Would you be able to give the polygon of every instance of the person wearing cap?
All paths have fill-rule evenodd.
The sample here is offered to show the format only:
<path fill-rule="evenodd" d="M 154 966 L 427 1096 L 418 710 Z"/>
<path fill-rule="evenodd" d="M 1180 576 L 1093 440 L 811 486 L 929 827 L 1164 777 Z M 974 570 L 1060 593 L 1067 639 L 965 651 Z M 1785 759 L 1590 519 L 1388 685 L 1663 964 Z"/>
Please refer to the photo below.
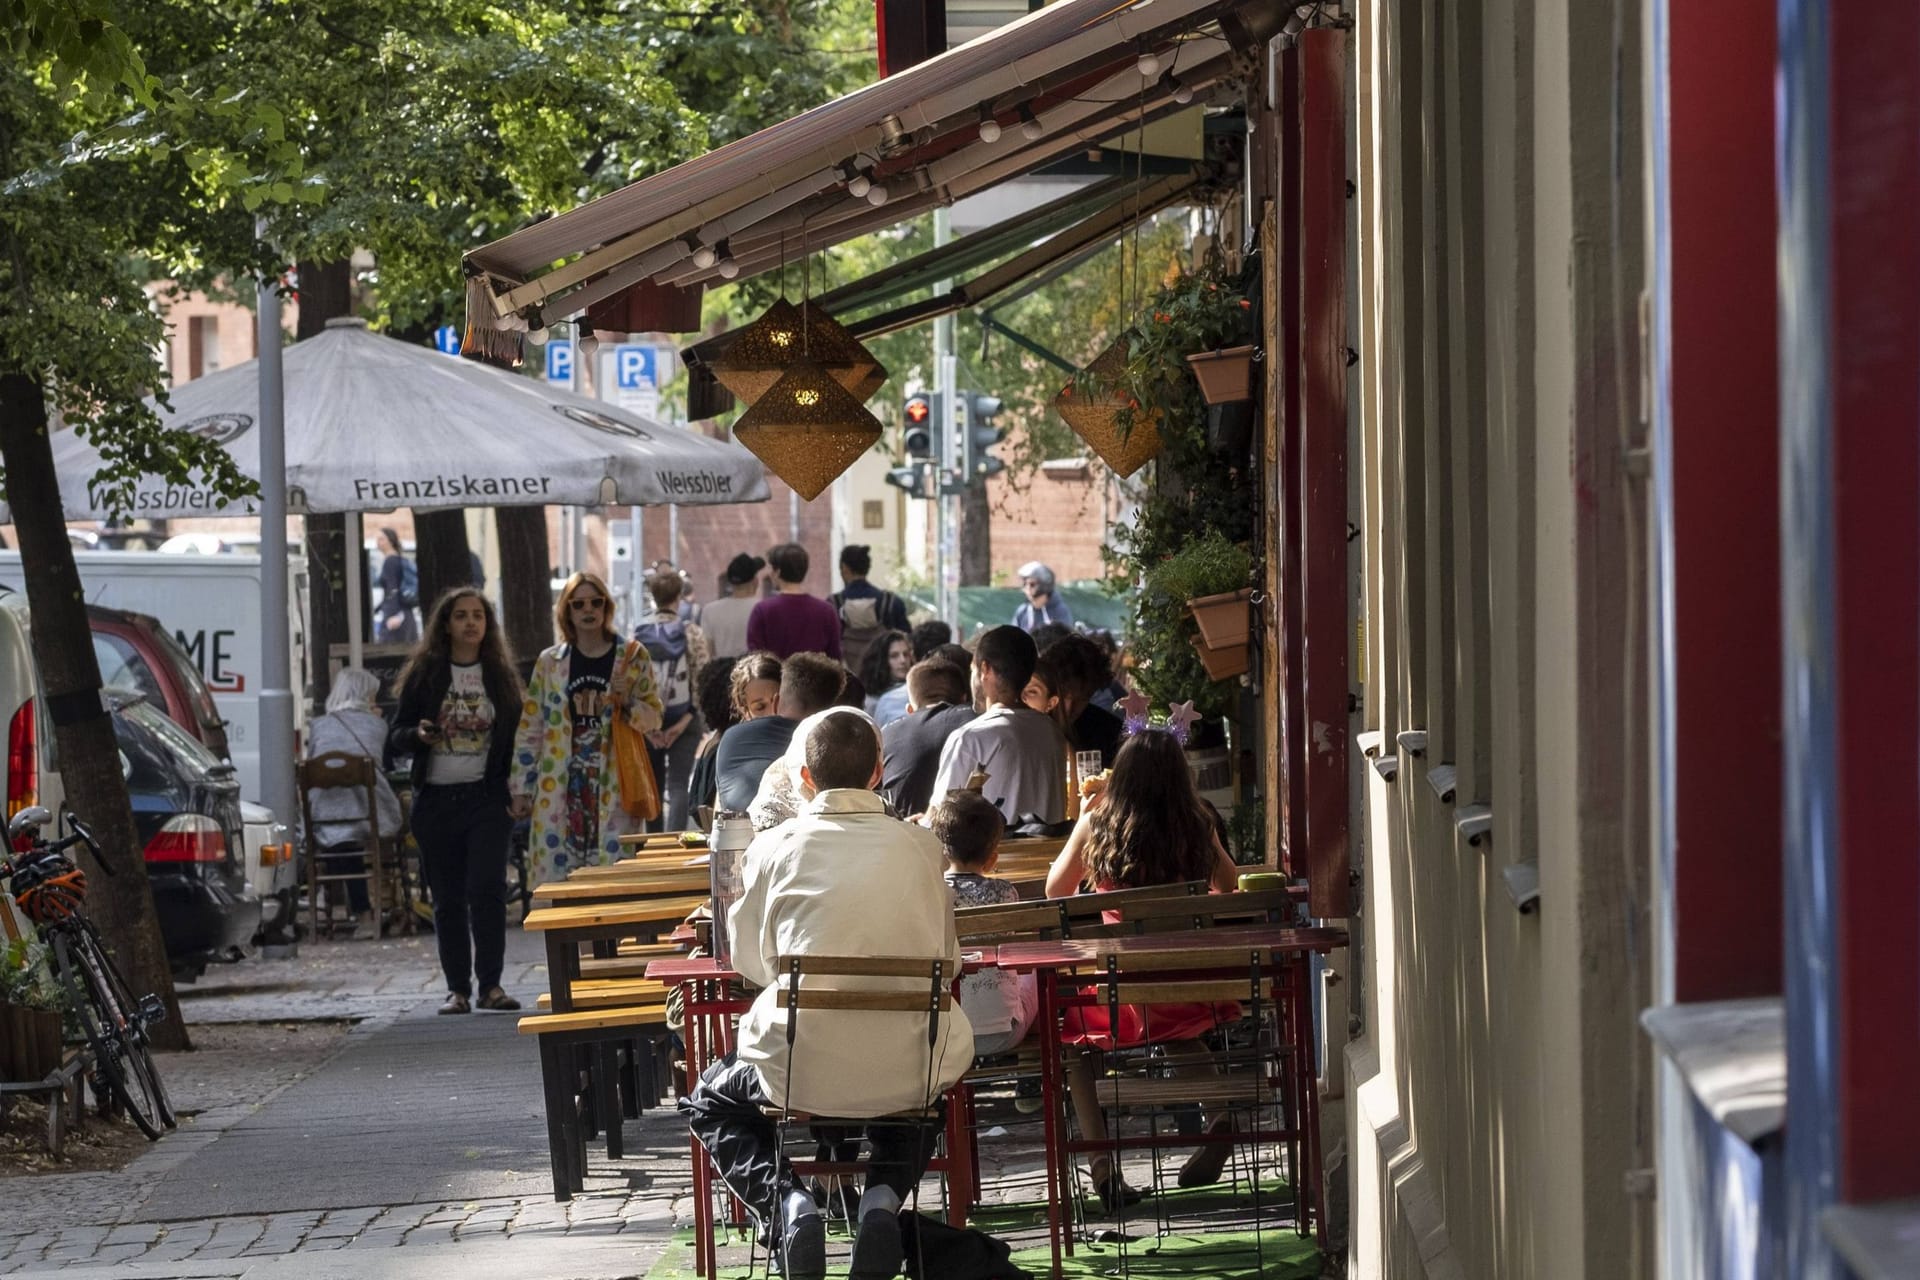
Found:
<path fill-rule="evenodd" d="M 715 658 L 737 658 L 747 654 L 747 621 L 757 600 L 759 578 L 765 567 L 765 559 L 740 552 L 727 565 L 725 579 L 729 594 L 711 602 L 703 610 L 702 625 Z"/>
<path fill-rule="evenodd" d="M 1057 593 L 1055 575 L 1046 564 L 1033 560 L 1017 570 L 1026 599 L 1015 611 L 1012 624 L 1030 634 L 1043 625 L 1051 623 L 1072 627 L 1071 611 Z"/>

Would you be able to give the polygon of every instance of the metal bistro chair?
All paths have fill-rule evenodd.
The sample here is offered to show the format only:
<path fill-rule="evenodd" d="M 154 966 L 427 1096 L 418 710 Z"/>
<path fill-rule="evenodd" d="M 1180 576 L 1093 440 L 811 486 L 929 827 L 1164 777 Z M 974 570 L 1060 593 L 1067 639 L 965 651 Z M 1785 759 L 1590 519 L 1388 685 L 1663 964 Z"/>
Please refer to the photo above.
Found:
<path fill-rule="evenodd" d="M 932 1084 L 942 1016 L 952 1009 L 955 971 L 947 958 L 858 957 L 796 955 L 779 957 L 776 969 L 788 978 L 777 995 L 778 1006 L 786 1011 L 787 1083 L 790 1096 L 799 1008 L 871 1011 L 926 1018 L 925 1042 L 928 1050 L 927 1095 L 919 1108 L 878 1117 L 854 1118 L 821 1116 L 794 1111 L 789 1095 L 766 1109 L 776 1125 L 782 1150 L 787 1146 L 789 1126 L 799 1124 L 818 1129 L 855 1131 L 876 1125 L 903 1124 L 930 1126 L 943 1120 L 938 1089 Z M 952 1104 L 944 1109 L 944 1153 L 929 1160 L 926 1171 L 946 1174 L 949 1221 L 963 1226 L 973 1198 L 974 1179 L 969 1142 L 962 1130 L 964 1107 Z M 802 976 L 912 979 L 923 985 L 897 990 L 849 989 L 837 986 L 802 985 Z M 863 1173 L 866 1163 L 798 1158 L 790 1163 L 797 1177 L 840 1177 Z M 905 1207 L 917 1209 L 918 1186 L 911 1189 Z"/>
<path fill-rule="evenodd" d="M 369 905 L 375 916 L 376 937 L 385 936 L 387 903 L 386 891 L 390 877 L 402 911 L 410 912 L 410 895 L 395 840 L 379 835 L 375 761 L 367 757 L 343 752 L 328 752 L 301 762 L 296 771 L 307 840 L 307 881 L 310 935 L 319 937 L 322 886 L 328 887 L 325 919 L 331 931 L 335 909 L 347 900 L 346 890 L 332 891 L 331 886 L 344 886 L 359 879 L 367 882 Z M 351 821 L 364 816 L 367 833 L 364 849 L 322 850 L 316 836 L 311 793 L 330 789 L 359 791 L 363 799 L 362 815 L 329 821 Z M 358 871 L 331 870 L 326 864 L 361 857 L 364 866 Z"/>

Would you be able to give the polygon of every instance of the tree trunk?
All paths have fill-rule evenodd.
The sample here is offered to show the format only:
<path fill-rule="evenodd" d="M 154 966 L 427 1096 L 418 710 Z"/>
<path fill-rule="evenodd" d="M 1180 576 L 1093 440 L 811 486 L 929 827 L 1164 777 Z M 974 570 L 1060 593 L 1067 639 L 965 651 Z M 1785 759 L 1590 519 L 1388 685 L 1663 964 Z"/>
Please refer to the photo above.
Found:
<path fill-rule="evenodd" d="M 471 555 L 463 509 L 440 511 L 414 511 L 416 561 L 419 577 L 419 595 L 423 624 L 434 602 L 449 589 L 468 585 L 472 582 Z"/>
<path fill-rule="evenodd" d="M 959 585 L 964 586 L 990 586 L 993 567 L 991 540 L 991 506 L 985 482 L 968 485 L 961 497 L 962 520 L 959 535 Z"/>
<path fill-rule="evenodd" d="M 546 514 L 544 507 L 499 507 L 495 512 L 500 564 L 499 596 L 506 639 L 523 668 L 542 650 L 554 643 L 553 600 Z"/>
<path fill-rule="evenodd" d="M 309 693 L 315 713 L 323 706 L 330 688 L 330 657 L 332 646 L 348 642 L 347 623 L 345 520 L 339 513 L 309 514 L 305 520 L 308 562 L 308 646 L 312 676 Z M 342 260 L 325 263 L 298 263 L 298 302 L 296 340 L 305 340 L 324 331 L 326 320 L 351 314 L 351 276 L 349 262 Z"/>
<path fill-rule="evenodd" d="M 0 375 L 0 456 L 4 456 L 7 496 L 15 525 L 32 623 L 32 640 L 68 807 L 87 822 L 111 867 L 89 866 L 87 909 L 137 994 L 156 993 L 165 1003 L 168 1019 L 151 1030 L 159 1048 L 189 1048 L 130 806 L 113 725 L 101 702 L 101 681 L 79 578 L 60 500 L 43 387 L 27 374 Z M 90 861 L 83 848 L 76 850 L 83 863 Z"/>

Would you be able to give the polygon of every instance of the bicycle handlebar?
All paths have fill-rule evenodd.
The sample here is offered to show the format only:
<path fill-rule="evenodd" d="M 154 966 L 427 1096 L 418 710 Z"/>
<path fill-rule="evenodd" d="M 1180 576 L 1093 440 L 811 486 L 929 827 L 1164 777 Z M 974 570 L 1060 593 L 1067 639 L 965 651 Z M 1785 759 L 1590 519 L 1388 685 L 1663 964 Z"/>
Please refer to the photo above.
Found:
<path fill-rule="evenodd" d="M 72 814 L 68 814 L 68 821 L 74 833 L 58 841 L 49 842 L 36 838 L 31 848 L 13 860 L 0 860 L 0 877 L 11 877 L 25 861 L 63 852 L 79 844 L 84 843 L 101 869 L 109 875 L 117 874 L 112 865 L 103 855 L 99 845 L 85 824 Z"/>

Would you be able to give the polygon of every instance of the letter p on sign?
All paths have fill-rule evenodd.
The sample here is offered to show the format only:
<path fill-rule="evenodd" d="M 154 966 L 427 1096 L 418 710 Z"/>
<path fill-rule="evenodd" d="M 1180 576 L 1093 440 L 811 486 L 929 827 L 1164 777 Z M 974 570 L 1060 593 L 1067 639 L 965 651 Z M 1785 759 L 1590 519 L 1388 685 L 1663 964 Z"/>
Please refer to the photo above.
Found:
<path fill-rule="evenodd" d="M 651 389 L 658 385 L 655 375 L 655 350 L 650 346 L 635 344 L 622 344 L 616 348 L 616 365 L 617 387 L 622 390 Z"/>

